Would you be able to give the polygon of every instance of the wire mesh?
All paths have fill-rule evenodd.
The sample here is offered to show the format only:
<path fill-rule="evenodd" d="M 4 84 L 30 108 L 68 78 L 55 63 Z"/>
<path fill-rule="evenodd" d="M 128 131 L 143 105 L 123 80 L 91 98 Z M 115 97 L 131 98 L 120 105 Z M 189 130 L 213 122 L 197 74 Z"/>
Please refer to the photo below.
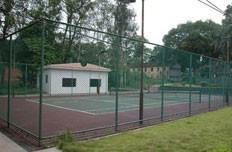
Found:
<path fill-rule="evenodd" d="M 217 61 L 213 61 L 212 64 L 212 74 L 211 78 L 212 77 L 211 81 L 212 93 L 212 103 L 211 101 L 212 106 L 210 106 L 214 109 L 216 109 L 222 107 L 224 104 L 224 95 L 225 95 L 223 86 L 224 82 L 223 80 L 224 76 L 223 77 L 224 71 L 224 66 L 223 62 Z"/>
<path fill-rule="evenodd" d="M 209 58 L 199 55 L 193 55 L 193 73 L 192 71 L 193 77 L 192 86 L 192 90 L 196 90 L 200 91 L 199 95 L 200 95 L 199 99 L 192 99 L 193 101 L 192 108 L 192 112 L 195 113 L 200 111 L 204 111 L 208 110 L 208 104 L 210 85 L 210 76 L 209 72 L 210 72 L 209 66 L 210 68 L 209 62 Z"/>
<path fill-rule="evenodd" d="M 3 119 L 1 120 L 7 121 L 7 116 L 8 100 L 8 95 L 7 97 L 8 91 L 8 72 L 7 74 L 8 64 L 6 63 L 2 63 L 4 62 L 0 63 L 0 119 Z"/>
<path fill-rule="evenodd" d="M 231 71 L 232 64 L 225 64 L 225 75 L 224 84 L 225 92 L 225 96 L 226 100 L 225 98 L 226 105 L 231 105 L 232 103 L 232 89 L 231 85 L 230 85 L 232 81 L 231 76 L 232 78 L 232 69 Z"/>
<path fill-rule="evenodd" d="M 204 111 L 217 109 L 231 103 L 232 90 L 230 85 L 231 67 L 225 62 L 221 60 L 207 57 L 201 55 L 157 45 L 137 39 L 100 31 L 62 23 L 50 21 L 43 21 L 10 36 L 7 40 L 1 41 L 1 46 L 0 75 L 0 118 L 11 124 L 16 126 L 34 135 L 40 140 L 50 137 L 57 136 L 61 132 L 68 130 L 74 133 L 84 133 L 108 127 L 110 131 L 122 129 L 123 125 L 134 124 L 126 128 L 139 127 L 142 123 L 146 125 L 147 120 L 154 120 L 153 123 L 190 115 Z M 97 136 L 94 132 L 85 136 Z M 144 53 L 142 57 L 141 54 L 142 47 L 144 47 Z M 143 62 L 144 68 L 140 68 Z"/>
<path fill-rule="evenodd" d="M 186 92 L 187 91 L 192 91 L 188 89 L 190 88 L 190 69 L 190 63 L 191 65 L 190 55 L 182 52 L 178 52 L 174 50 L 170 49 L 165 49 L 165 54 L 164 63 L 168 70 L 167 75 L 164 81 L 164 88 L 163 86 L 164 91 L 166 90 L 175 91 L 173 90 L 180 91 L 184 91 L 187 93 L 185 93 L 181 95 L 177 95 L 169 94 L 164 92 L 164 117 L 169 117 L 170 115 L 187 114 L 189 110 L 189 104 L 190 94 Z"/>
<path fill-rule="evenodd" d="M 29 28 L 12 36 L 10 42 L 9 58 L 8 63 L 9 61 L 10 77 L 10 91 L 8 95 L 9 97 L 9 116 L 8 120 L 11 126 L 19 128 L 25 131 L 35 137 L 38 137 L 39 131 L 39 103 L 34 101 L 39 98 L 39 90 L 38 75 L 39 71 L 38 71 L 40 63 L 40 55 L 41 37 L 40 31 L 34 29 L 39 29 L 39 23 L 37 25 Z"/>

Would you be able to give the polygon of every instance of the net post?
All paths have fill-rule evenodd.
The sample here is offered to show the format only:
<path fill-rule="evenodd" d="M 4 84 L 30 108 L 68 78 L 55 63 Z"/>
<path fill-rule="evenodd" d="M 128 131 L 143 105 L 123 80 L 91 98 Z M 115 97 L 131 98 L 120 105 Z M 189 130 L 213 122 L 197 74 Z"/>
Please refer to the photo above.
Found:
<path fill-rule="evenodd" d="M 166 49 L 165 49 L 163 50 L 162 51 L 162 78 L 161 89 L 162 87 L 161 92 L 161 121 L 165 120 L 164 119 L 164 74 L 165 70 L 164 72 L 165 66 L 165 53 Z"/>
<path fill-rule="evenodd" d="M 190 61 L 189 65 L 190 63 L 189 67 L 190 65 L 189 70 L 189 116 L 191 116 L 192 112 L 192 53 L 190 56 Z"/>
<path fill-rule="evenodd" d="M 211 106 L 211 90 L 210 85 L 208 89 L 209 89 L 208 92 L 209 90 L 208 94 L 209 92 L 208 103 L 208 109 L 210 112 Z M 211 84 L 211 74 L 212 70 L 211 72 L 212 68 L 212 61 L 210 57 L 209 62 L 209 81 Z"/>
<path fill-rule="evenodd" d="M 39 93 L 39 118 L 38 135 L 38 145 L 41 146 L 42 134 L 42 112 L 43 96 L 43 76 L 44 68 L 43 70 L 44 66 L 44 49 L 45 33 L 45 22 L 46 21 L 42 20 L 42 41 L 40 55 L 40 69 L 39 86 L 39 90 L 40 88 Z"/>
<path fill-rule="evenodd" d="M 11 76 L 12 72 L 11 74 L 12 68 L 12 36 L 10 36 L 9 49 L 9 57 L 8 72 L 8 95 L 7 110 L 7 127 L 10 128 L 10 121 L 11 105 L 11 85 L 12 87 L 11 80 Z"/>

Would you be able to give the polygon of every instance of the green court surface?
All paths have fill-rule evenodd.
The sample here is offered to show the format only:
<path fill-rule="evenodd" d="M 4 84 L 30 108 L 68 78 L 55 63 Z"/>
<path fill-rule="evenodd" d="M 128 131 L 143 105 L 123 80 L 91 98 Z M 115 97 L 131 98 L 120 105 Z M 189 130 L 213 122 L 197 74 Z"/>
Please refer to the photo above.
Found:
<path fill-rule="evenodd" d="M 99 96 L 72 96 L 60 97 L 62 96 L 56 97 L 44 97 L 43 102 L 45 105 L 50 106 L 57 108 L 81 112 L 94 115 L 99 114 L 110 113 L 115 111 L 115 96 L 111 95 L 101 95 Z M 121 94 L 119 95 L 118 106 L 119 112 L 135 110 L 138 109 L 139 105 L 139 93 L 135 94 Z M 190 95 L 189 92 L 165 92 L 163 97 L 164 101 L 164 106 L 169 105 L 174 105 L 178 104 L 187 103 L 189 102 Z M 144 107 L 147 108 L 152 108 L 161 107 L 162 95 L 161 93 L 145 93 L 144 96 Z M 191 100 L 194 104 L 194 102 L 207 101 L 208 97 L 208 95 L 202 95 L 198 92 L 191 92 Z M 38 102 L 38 100 L 27 100 L 33 102 Z"/>

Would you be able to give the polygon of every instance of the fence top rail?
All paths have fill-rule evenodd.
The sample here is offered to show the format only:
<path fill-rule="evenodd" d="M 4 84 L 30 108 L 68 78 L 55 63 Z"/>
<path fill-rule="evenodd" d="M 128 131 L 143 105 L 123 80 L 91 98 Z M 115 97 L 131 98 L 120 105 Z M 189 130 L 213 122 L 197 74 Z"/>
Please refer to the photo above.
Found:
<path fill-rule="evenodd" d="M 25 30 L 37 24 L 42 20 L 40 19 L 38 20 L 32 21 L 31 23 L 24 27 L 14 32 L 9 34 L 4 37 L 0 38 L 0 40 L 3 40 L 8 38 L 18 33 L 20 33 L 20 32 Z"/>
<path fill-rule="evenodd" d="M 0 40 L 2 40 L 12 36 L 33 26 L 39 23 L 49 22 L 51 23 L 62 24 L 67 26 L 71 26 L 76 28 L 83 29 L 85 30 L 94 32 L 103 34 L 112 36 L 117 37 L 128 40 L 137 42 L 151 45 L 161 47 L 167 49 L 178 51 L 192 55 L 202 56 L 203 57 L 217 61 L 226 62 L 224 60 L 211 57 L 199 54 L 192 52 L 187 51 L 185 50 L 177 49 L 165 46 L 151 42 L 137 39 L 126 36 L 120 35 L 113 33 L 102 31 L 91 28 L 81 26 L 67 23 L 59 21 L 52 20 L 42 17 L 38 19 L 34 21 L 33 21 L 28 25 L 10 34 L 9 34 L 3 38 L 0 38 Z"/>
<path fill-rule="evenodd" d="M 40 64 L 36 64 L 26 63 L 21 63 L 15 62 L 17 63 L 13 63 L 11 64 L 21 65 L 25 65 L 34 66 L 38 66 Z M 0 64 L 9 64 L 9 62 L 0 62 Z"/>

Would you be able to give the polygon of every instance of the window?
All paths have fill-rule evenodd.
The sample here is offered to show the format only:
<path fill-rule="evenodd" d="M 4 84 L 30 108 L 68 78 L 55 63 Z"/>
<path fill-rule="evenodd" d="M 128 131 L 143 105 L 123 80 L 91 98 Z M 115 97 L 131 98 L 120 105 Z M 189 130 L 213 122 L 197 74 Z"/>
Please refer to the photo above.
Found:
<path fill-rule="evenodd" d="M 101 79 L 90 79 L 90 87 L 95 87 L 99 86 L 100 88 L 101 84 Z"/>
<path fill-rule="evenodd" d="M 74 78 L 63 78 L 62 81 L 62 87 L 76 87 L 76 79 Z"/>
<path fill-rule="evenodd" d="M 153 72 L 153 68 L 151 68 L 151 72 Z"/>
<path fill-rule="evenodd" d="M 45 82 L 47 85 L 48 81 L 48 75 L 45 75 Z"/>
<path fill-rule="evenodd" d="M 147 72 L 147 68 L 145 68 L 145 72 Z"/>
<path fill-rule="evenodd" d="M 158 66 L 157 71 L 159 71 L 159 67 Z"/>

